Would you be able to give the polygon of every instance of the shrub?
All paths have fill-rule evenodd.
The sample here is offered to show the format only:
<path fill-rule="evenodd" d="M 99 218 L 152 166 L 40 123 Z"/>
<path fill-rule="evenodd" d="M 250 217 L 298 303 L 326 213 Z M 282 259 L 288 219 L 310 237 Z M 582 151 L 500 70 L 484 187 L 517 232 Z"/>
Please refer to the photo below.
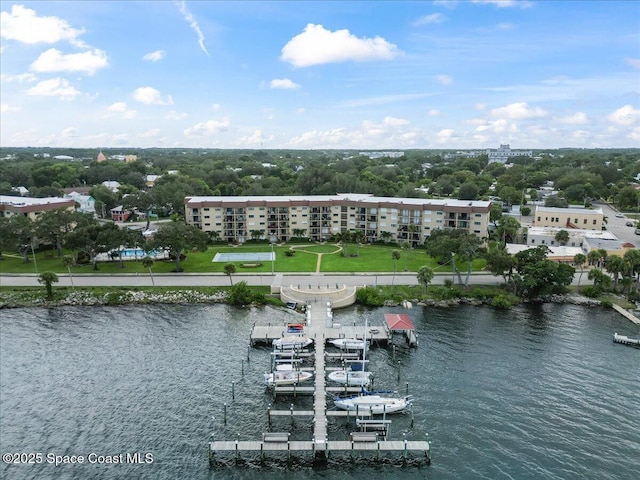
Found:
<path fill-rule="evenodd" d="M 507 294 L 502 294 L 502 293 L 495 296 L 492 300 L 491 305 L 499 309 L 508 309 L 517 303 L 517 298 L 511 295 Z"/>
<path fill-rule="evenodd" d="M 613 303 L 609 300 L 607 299 L 600 301 L 601 306 L 605 308 L 611 308 L 613 307 Z"/>
<path fill-rule="evenodd" d="M 601 288 L 595 286 L 589 285 L 582 288 L 582 294 L 590 298 L 596 298 L 600 296 L 602 292 Z"/>
<path fill-rule="evenodd" d="M 363 305 L 373 307 L 379 307 L 383 305 L 383 299 L 379 292 L 376 288 L 372 287 L 364 287 L 366 288 L 358 289 L 356 294 L 357 302 Z"/>

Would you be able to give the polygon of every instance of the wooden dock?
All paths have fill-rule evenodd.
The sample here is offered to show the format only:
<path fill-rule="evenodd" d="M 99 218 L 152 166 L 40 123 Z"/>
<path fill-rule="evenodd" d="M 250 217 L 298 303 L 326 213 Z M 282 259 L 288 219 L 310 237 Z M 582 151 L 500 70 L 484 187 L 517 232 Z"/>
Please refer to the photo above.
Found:
<path fill-rule="evenodd" d="M 307 352 L 305 356 L 313 355 L 315 376 L 313 386 L 304 385 L 280 386 L 273 388 L 274 394 L 297 395 L 313 395 L 313 410 L 295 410 L 292 404 L 289 410 L 274 410 L 270 407 L 267 412 L 270 428 L 272 417 L 297 417 L 304 416 L 313 418 L 313 435 L 311 440 L 291 440 L 289 432 L 263 432 L 261 440 L 214 441 L 209 443 L 209 460 L 211 465 L 217 464 L 219 454 L 231 453 L 237 462 L 243 453 L 260 453 L 260 460 L 264 461 L 265 452 L 273 452 L 286 455 L 287 460 L 291 460 L 292 453 L 311 453 L 314 462 L 326 462 L 332 452 L 360 452 L 380 461 L 381 453 L 398 453 L 404 461 L 409 454 L 418 455 L 430 464 L 430 443 L 427 436 L 424 440 L 387 440 L 388 427 L 391 421 L 384 419 L 380 421 L 366 420 L 371 415 L 359 415 L 345 410 L 327 411 L 327 393 L 348 393 L 357 394 L 361 387 L 327 387 L 325 375 L 327 368 L 325 363 L 329 360 L 354 360 L 359 354 L 341 352 L 332 355 L 325 351 L 325 344 L 328 340 L 338 338 L 358 338 L 385 345 L 390 341 L 392 333 L 383 327 L 373 327 L 365 333 L 362 327 L 342 326 L 333 322 L 332 306 L 316 302 L 307 306 L 307 323 L 302 334 L 314 340 L 315 345 L 313 353 Z M 360 430 L 351 433 L 348 440 L 334 440 L 328 438 L 328 421 L 330 417 L 354 418 L 354 427 Z M 250 338 L 251 344 L 271 344 L 274 339 L 281 338 L 287 334 L 285 325 L 254 326 Z"/>

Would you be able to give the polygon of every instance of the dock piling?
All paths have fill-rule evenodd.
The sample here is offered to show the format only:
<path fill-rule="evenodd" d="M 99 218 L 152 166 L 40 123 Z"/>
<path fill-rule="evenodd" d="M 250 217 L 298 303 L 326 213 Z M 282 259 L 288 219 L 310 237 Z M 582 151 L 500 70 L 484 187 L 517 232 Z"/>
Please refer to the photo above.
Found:
<path fill-rule="evenodd" d="M 225 426 L 227 423 L 227 405 L 228 404 L 224 403 L 224 416 L 223 414 L 224 421 Z"/>

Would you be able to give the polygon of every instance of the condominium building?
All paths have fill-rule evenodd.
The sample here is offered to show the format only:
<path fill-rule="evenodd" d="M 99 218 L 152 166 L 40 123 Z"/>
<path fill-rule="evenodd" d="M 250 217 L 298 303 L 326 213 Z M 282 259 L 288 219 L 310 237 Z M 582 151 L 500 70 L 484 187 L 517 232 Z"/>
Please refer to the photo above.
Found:
<path fill-rule="evenodd" d="M 333 195 L 299 196 L 226 196 L 185 197 L 185 214 L 186 222 L 227 242 L 234 243 L 243 243 L 250 239 L 268 239 L 273 242 L 284 242 L 296 237 L 304 237 L 314 241 L 324 241 L 338 234 L 348 231 L 360 231 L 363 235 L 362 241 L 373 242 L 380 240 L 401 242 L 406 240 L 415 245 L 422 243 L 432 230 L 445 228 L 462 229 L 483 238 L 487 236 L 491 201 L 464 201 L 460 200 L 377 197 L 366 194 L 339 194 Z"/>
<path fill-rule="evenodd" d="M 512 157 L 523 156 L 532 157 L 532 151 L 518 150 L 512 150 L 509 144 L 501 144 L 498 149 L 489 149 L 486 151 L 489 161 L 489 163 L 493 163 L 497 162 L 502 163 L 506 163 L 508 159 Z"/>
<path fill-rule="evenodd" d="M 0 218 L 4 217 L 8 218 L 12 216 L 23 215 L 34 221 L 41 213 L 62 208 L 70 210 L 75 210 L 75 202 L 73 199 L 52 197 L 44 198 L 38 198 L 0 195 Z"/>
<path fill-rule="evenodd" d="M 604 219 L 604 214 L 602 208 L 595 208 L 591 209 L 585 208 L 563 208 L 536 206 L 534 216 L 533 225 L 537 227 L 556 227 L 595 230 L 602 230 Z"/>

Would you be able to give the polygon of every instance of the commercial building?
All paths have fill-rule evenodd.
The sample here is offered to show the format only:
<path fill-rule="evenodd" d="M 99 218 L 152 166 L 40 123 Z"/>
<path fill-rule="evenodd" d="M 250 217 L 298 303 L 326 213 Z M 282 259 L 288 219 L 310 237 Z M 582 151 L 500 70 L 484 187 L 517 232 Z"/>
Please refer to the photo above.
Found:
<path fill-rule="evenodd" d="M 505 164 L 509 158 L 523 156 L 532 157 L 532 151 L 518 150 L 512 150 L 509 144 L 503 144 L 497 149 L 487 149 L 486 153 L 488 157 L 490 163 L 497 162 Z"/>
<path fill-rule="evenodd" d="M 415 245 L 422 243 L 433 230 L 446 228 L 461 229 L 483 238 L 487 237 L 491 201 L 466 201 L 450 199 L 428 199 L 377 197 L 366 194 L 339 194 L 333 195 L 299 196 L 223 196 L 185 197 L 185 221 L 229 243 L 243 243 L 250 239 L 268 239 L 273 242 L 284 242 L 296 237 L 304 237 L 314 241 L 324 241 L 338 234 L 348 231 L 360 231 L 363 235 L 362 242 L 389 241 L 409 241 Z"/>
<path fill-rule="evenodd" d="M 38 198 L 0 195 L 0 217 L 7 218 L 18 215 L 23 215 L 35 221 L 39 215 L 45 212 L 58 209 L 67 209 L 73 211 L 75 210 L 75 201 L 72 199 L 52 197 L 44 198 Z"/>
<path fill-rule="evenodd" d="M 552 207 L 536 206 L 534 214 L 533 225 L 537 227 L 555 227 L 577 229 L 602 230 L 604 219 L 604 214 L 602 208 L 558 208 Z"/>

